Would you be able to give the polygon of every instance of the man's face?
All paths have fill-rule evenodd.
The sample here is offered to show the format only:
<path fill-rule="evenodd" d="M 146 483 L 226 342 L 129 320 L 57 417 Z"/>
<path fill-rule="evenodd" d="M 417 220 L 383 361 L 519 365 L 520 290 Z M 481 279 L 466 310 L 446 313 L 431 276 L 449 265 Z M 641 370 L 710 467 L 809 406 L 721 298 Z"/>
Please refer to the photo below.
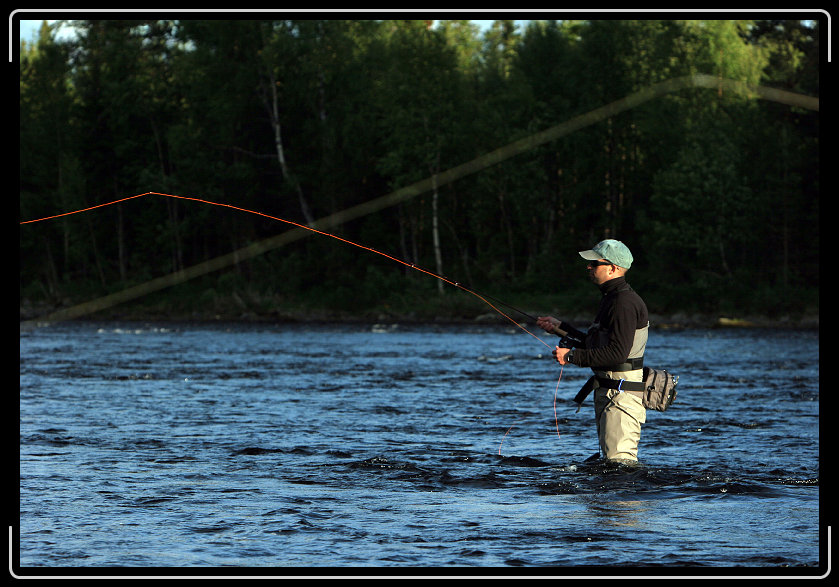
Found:
<path fill-rule="evenodd" d="M 587 265 L 589 276 L 592 282 L 599 286 L 601 284 L 613 278 L 617 277 L 617 267 L 610 262 L 604 259 L 602 259 L 595 261 L 589 261 Z"/>

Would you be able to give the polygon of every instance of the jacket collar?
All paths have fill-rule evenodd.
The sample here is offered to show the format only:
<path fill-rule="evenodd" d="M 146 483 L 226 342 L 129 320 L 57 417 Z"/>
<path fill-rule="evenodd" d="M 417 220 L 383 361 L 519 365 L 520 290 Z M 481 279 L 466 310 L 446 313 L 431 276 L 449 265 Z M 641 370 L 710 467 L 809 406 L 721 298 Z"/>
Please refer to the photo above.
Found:
<path fill-rule="evenodd" d="M 604 296 L 608 294 L 616 291 L 621 288 L 628 287 L 624 276 L 620 276 L 600 284 L 599 287 L 601 292 Z"/>

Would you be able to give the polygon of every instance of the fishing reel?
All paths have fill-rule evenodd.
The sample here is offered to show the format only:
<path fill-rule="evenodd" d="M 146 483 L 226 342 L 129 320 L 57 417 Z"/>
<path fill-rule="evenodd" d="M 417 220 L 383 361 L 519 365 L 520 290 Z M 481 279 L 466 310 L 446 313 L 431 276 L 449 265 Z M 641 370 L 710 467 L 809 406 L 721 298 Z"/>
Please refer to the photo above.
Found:
<path fill-rule="evenodd" d="M 556 327 L 554 331 L 556 333 L 561 337 L 559 343 L 556 345 L 561 348 L 577 348 L 583 346 L 583 341 L 579 339 L 579 338 L 560 328 Z"/>
<path fill-rule="evenodd" d="M 576 347 L 574 346 L 579 346 L 579 341 L 571 337 L 571 336 L 567 334 L 561 337 L 556 347 L 562 348 L 566 348 L 570 349 Z"/>

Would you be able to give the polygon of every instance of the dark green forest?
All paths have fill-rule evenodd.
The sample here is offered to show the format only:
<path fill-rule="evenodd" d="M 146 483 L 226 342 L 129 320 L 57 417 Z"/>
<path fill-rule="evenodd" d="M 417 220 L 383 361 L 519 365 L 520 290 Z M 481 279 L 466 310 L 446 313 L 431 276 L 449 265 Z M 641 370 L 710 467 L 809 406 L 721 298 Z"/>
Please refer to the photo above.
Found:
<path fill-rule="evenodd" d="M 45 22 L 35 43 L 20 43 L 20 222 L 50 216 L 148 192 L 201 198 L 307 224 L 431 177 L 430 190 L 330 228 L 330 232 L 424 268 L 516 306 L 546 312 L 591 313 L 598 297 L 578 253 L 606 237 L 624 240 L 636 258 L 627 278 L 655 314 L 698 313 L 715 316 L 794 316 L 818 314 L 819 230 L 819 109 L 776 101 L 740 88 L 771 88 L 818 99 L 822 22 L 815 20 L 621 20 L 498 21 L 483 32 L 468 20 L 73 20 L 77 36 L 61 41 Z M 289 230 L 282 222 L 225 208 L 163 197 L 143 197 L 84 213 L 20 226 L 20 306 L 48 311 L 105 296 L 216 258 Z M 326 316 L 411 316 L 421 319 L 472 317 L 491 311 L 478 300 L 427 275 L 330 238 L 312 235 L 137 299 L 112 310 L 140 316 L 251 316 L 277 319 L 297 313 Z M 692 87 L 666 93 L 443 185 L 433 181 L 445 171 L 665 81 L 699 73 L 721 80 L 718 87 Z"/>

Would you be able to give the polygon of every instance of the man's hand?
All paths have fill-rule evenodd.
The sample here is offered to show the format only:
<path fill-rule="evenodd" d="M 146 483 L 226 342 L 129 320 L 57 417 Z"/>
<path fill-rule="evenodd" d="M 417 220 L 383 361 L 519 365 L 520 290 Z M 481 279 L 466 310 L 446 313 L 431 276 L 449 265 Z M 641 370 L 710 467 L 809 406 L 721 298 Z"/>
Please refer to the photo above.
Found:
<path fill-rule="evenodd" d="M 553 355 L 561 365 L 569 364 L 566 360 L 566 356 L 572 349 L 559 347 L 557 346 L 552 352 Z"/>
<path fill-rule="evenodd" d="M 545 317 L 538 317 L 537 320 L 536 325 L 544 330 L 549 333 L 557 334 L 556 329 L 561 325 L 561 321 L 551 316 Z"/>

